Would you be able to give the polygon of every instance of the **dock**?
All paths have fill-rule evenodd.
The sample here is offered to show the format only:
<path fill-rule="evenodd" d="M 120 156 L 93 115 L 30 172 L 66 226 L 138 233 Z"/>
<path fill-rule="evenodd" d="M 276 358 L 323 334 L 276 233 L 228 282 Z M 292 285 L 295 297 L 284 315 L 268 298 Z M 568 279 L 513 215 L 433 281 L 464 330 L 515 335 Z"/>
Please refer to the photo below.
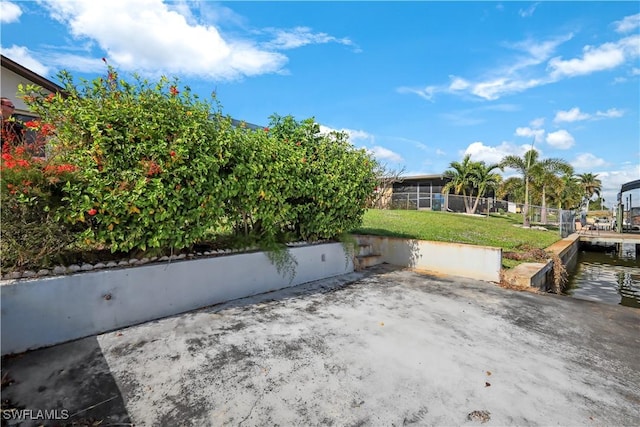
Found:
<path fill-rule="evenodd" d="M 619 233 L 611 231 L 597 230 L 582 230 L 578 232 L 581 242 L 599 243 L 608 244 L 633 244 L 640 245 L 640 233 Z"/>

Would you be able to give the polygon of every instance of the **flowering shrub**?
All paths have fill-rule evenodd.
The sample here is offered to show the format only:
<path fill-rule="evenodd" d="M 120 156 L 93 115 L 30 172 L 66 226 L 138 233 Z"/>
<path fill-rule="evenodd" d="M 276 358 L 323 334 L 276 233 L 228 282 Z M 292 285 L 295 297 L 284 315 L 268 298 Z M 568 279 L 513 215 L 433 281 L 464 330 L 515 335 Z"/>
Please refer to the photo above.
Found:
<path fill-rule="evenodd" d="M 224 205 L 214 196 L 222 191 L 223 185 L 219 170 L 227 162 L 225 144 L 230 121 L 221 118 L 210 120 L 211 104 L 196 100 L 187 88 L 179 92 L 176 83 L 163 78 L 155 85 L 135 77 L 132 82 L 119 79 L 116 71 L 109 67 L 108 77 L 75 87 L 70 75 L 62 73 L 61 78 L 68 96 L 41 97 L 34 87 L 25 89 L 25 99 L 33 111 L 56 128 L 56 136 L 49 144 L 78 169 L 79 180 L 65 185 L 66 221 L 70 223 L 83 222 L 90 216 L 92 220 L 84 230 L 82 240 L 107 244 L 113 251 L 146 250 L 150 248 L 184 248 L 197 241 L 210 229 L 220 227 Z"/>
<path fill-rule="evenodd" d="M 63 187 L 74 179 L 76 166 L 61 162 L 59 158 L 53 155 L 46 159 L 32 157 L 33 146 L 6 144 L 1 155 L 0 167 L 1 219 L 2 223 L 1 262 L 3 269 L 14 267 L 27 268 L 48 265 L 57 260 L 62 250 L 75 239 L 72 228 L 58 220 L 58 215 L 63 207 Z M 52 128 L 42 127 L 46 130 L 39 129 L 37 142 L 50 135 Z"/>
<path fill-rule="evenodd" d="M 296 239 L 310 240 L 332 238 L 359 226 L 363 214 L 365 202 L 375 186 L 374 162 L 364 150 L 356 150 L 342 133 L 321 134 L 313 118 L 298 122 L 292 117 L 272 116 L 270 126 L 256 130 L 232 126 L 230 118 L 223 116 L 216 101 L 205 102 L 192 95 L 188 87 L 179 88 L 177 80 L 163 78 L 153 84 L 139 78 L 121 79 L 113 68 L 108 67 L 107 77 L 75 85 L 71 76 L 64 72 L 60 74 L 65 94 L 45 95 L 35 86 L 20 87 L 24 101 L 41 120 L 24 124 L 47 140 L 47 160 L 30 158 L 26 150 L 13 149 L 3 154 L 2 196 L 35 212 L 46 212 L 48 221 L 57 221 L 62 230 L 74 229 L 76 240 L 91 245 L 104 245 L 114 252 L 181 249 L 232 230 L 236 237 L 266 246 Z"/>

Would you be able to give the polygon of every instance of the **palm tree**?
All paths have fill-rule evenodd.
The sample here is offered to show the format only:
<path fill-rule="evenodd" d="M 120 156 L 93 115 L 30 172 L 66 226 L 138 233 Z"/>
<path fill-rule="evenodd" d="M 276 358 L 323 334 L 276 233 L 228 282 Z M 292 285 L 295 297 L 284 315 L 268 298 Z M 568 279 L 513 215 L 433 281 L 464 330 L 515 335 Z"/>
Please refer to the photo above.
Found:
<path fill-rule="evenodd" d="M 592 197 L 595 194 L 599 196 L 602 188 L 601 180 L 597 178 L 598 174 L 589 173 L 579 174 L 578 178 L 583 191 L 583 206 L 584 204 L 587 213 L 589 209 L 589 201 Z"/>
<path fill-rule="evenodd" d="M 504 157 L 500 163 L 502 167 L 510 167 L 517 170 L 522 176 L 525 188 L 524 205 L 522 210 L 523 216 L 523 226 L 528 227 L 531 225 L 528 217 L 529 199 L 529 184 L 531 180 L 531 168 L 537 163 L 538 153 L 535 149 L 530 149 L 522 157 L 511 155 Z"/>
<path fill-rule="evenodd" d="M 474 162 L 470 161 L 470 156 L 468 153 L 461 162 L 454 161 L 450 163 L 450 168 L 444 172 L 443 176 L 450 179 L 450 181 L 446 183 L 442 190 L 442 194 L 447 194 L 452 188 L 455 194 L 462 194 L 466 212 L 471 214 L 470 201 L 467 197 L 467 192 L 471 192 L 473 187 L 472 177 L 473 179 Z"/>
<path fill-rule="evenodd" d="M 522 176 L 525 188 L 525 196 L 524 205 L 522 210 L 523 216 L 523 226 L 530 227 L 530 221 L 528 217 L 529 203 L 529 184 L 536 181 L 536 179 L 539 175 L 543 175 L 542 171 L 557 171 L 570 170 L 570 165 L 565 161 L 561 159 L 551 158 L 538 161 L 539 153 L 535 149 L 530 149 L 521 157 L 513 155 L 506 156 L 500 163 L 501 167 L 510 167 L 516 169 Z M 544 190 L 547 186 L 543 186 L 543 201 L 546 206 Z"/>
<path fill-rule="evenodd" d="M 511 200 L 524 200 L 524 181 L 519 177 L 510 177 L 503 181 L 502 182 L 497 190 L 497 196 L 502 199 L 507 197 Z"/>
<path fill-rule="evenodd" d="M 532 181 L 540 188 L 541 194 L 541 222 L 546 225 L 547 219 L 546 196 L 546 190 L 558 173 L 562 173 L 564 175 L 573 175 L 573 167 L 567 162 L 561 159 L 544 159 L 534 165 L 531 171 Z"/>
<path fill-rule="evenodd" d="M 502 169 L 499 164 L 494 164 L 486 165 L 483 160 L 479 162 L 472 162 L 474 165 L 472 180 L 474 186 L 477 190 L 476 198 L 470 213 L 475 213 L 480 199 L 482 197 L 486 194 L 487 190 L 491 189 L 495 190 L 502 180 L 501 175 L 492 171 L 498 169 Z"/>
<path fill-rule="evenodd" d="M 475 213 L 481 197 L 483 197 L 488 189 L 497 187 L 501 180 L 501 176 L 493 171 L 501 167 L 497 164 L 486 165 L 484 161 L 476 162 L 470 160 L 469 154 L 463 158 L 462 162 L 450 162 L 451 169 L 445 171 L 443 175 L 451 180 L 443 187 L 442 192 L 446 194 L 453 188 L 455 194 L 462 194 L 466 212 L 471 214 Z"/>
<path fill-rule="evenodd" d="M 557 205 L 558 209 L 572 209 L 580 205 L 582 198 L 582 190 L 577 178 L 571 174 L 565 174 L 559 177 L 552 178 L 549 183 L 550 192 L 552 198 Z"/>

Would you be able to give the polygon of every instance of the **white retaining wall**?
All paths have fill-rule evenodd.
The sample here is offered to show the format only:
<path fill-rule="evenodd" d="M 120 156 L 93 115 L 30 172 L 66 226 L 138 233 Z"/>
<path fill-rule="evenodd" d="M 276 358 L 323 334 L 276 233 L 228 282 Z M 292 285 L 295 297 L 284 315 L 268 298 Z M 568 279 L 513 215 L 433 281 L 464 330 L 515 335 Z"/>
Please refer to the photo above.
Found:
<path fill-rule="evenodd" d="M 500 272 L 502 261 L 502 248 L 453 243 L 406 239 L 389 237 L 373 236 L 366 236 L 357 236 L 360 243 L 372 245 L 373 253 L 382 256 L 382 262 L 410 268 L 438 273 L 494 282 L 500 282 Z"/>
<path fill-rule="evenodd" d="M 290 248 L 289 252 L 297 260 L 296 273 L 292 280 L 285 273 L 281 274 L 263 252 L 240 254 L 119 269 L 114 269 L 30 280 L 2 281 L 0 288 L 1 312 L 1 355 L 9 354 L 56 344 L 228 301 L 351 272 L 353 271 L 353 261 L 339 242 Z"/>

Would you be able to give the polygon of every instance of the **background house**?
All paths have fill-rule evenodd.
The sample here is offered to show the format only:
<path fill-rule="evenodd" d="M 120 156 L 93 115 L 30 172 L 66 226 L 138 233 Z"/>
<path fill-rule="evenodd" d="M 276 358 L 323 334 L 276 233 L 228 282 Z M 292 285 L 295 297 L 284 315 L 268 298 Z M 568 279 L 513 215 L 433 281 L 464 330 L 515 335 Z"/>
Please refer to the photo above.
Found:
<path fill-rule="evenodd" d="M 455 195 L 452 190 L 447 194 L 442 193 L 443 187 L 451 180 L 442 174 L 434 174 L 432 175 L 422 175 L 402 177 L 400 181 L 393 183 L 391 194 L 386 199 L 388 202 L 387 207 L 398 209 L 422 209 L 438 211 L 442 211 L 465 212 L 464 202 L 461 195 Z M 493 191 L 489 190 L 485 196 L 480 201 L 477 210 L 478 214 L 488 211 L 494 212 L 500 209 L 507 211 L 509 208 L 507 201 L 496 201 Z"/>
<path fill-rule="evenodd" d="M 23 100 L 19 98 L 18 91 L 18 86 L 21 84 L 25 86 L 29 84 L 34 84 L 43 88 L 46 93 L 64 92 L 62 87 L 32 71 L 20 64 L 0 54 L 1 70 L 0 78 L 1 86 L 1 96 L 6 97 L 11 99 L 16 107 L 14 115 L 17 119 L 24 121 L 30 120 L 36 117 L 28 109 Z"/>

